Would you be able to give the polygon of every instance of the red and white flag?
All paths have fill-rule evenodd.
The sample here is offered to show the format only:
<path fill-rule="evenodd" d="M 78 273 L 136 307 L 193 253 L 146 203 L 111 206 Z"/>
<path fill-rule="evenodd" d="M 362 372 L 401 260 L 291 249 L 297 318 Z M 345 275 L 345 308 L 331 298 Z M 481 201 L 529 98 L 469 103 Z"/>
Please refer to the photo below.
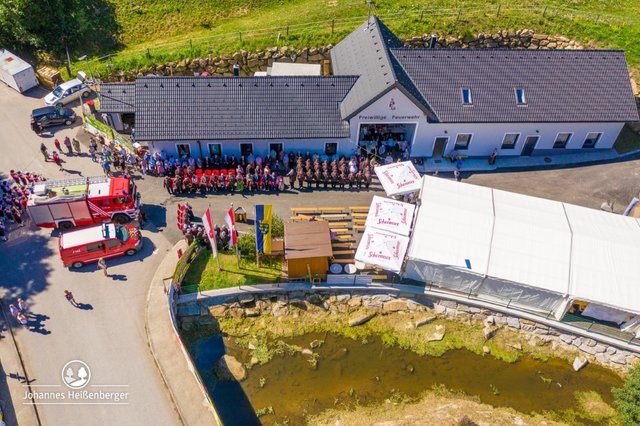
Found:
<path fill-rule="evenodd" d="M 237 238 L 235 228 L 235 222 L 233 210 L 234 209 L 230 208 L 224 218 L 225 221 L 230 231 L 231 236 L 230 234 L 229 248 L 236 246 Z"/>
<path fill-rule="evenodd" d="M 213 227 L 213 223 L 212 221 L 210 208 L 207 208 L 202 218 L 204 227 L 207 235 L 211 243 L 212 251 L 214 256 L 217 256 L 217 244 Z"/>

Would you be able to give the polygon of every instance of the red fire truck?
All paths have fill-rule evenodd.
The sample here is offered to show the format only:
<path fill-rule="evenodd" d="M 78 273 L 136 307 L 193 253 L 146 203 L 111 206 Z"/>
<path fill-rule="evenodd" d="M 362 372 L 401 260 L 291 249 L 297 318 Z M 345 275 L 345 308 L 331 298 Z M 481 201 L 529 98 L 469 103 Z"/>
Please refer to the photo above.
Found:
<path fill-rule="evenodd" d="M 35 185 L 33 193 L 29 198 L 27 208 L 34 223 L 41 227 L 50 228 L 70 229 L 74 227 L 109 221 L 124 224 L 134 219 L 139 208 L 140 197 L 136 190 L 134 182 L 126 178 L 88 177 L 49 181 L 45 181 Z"/>

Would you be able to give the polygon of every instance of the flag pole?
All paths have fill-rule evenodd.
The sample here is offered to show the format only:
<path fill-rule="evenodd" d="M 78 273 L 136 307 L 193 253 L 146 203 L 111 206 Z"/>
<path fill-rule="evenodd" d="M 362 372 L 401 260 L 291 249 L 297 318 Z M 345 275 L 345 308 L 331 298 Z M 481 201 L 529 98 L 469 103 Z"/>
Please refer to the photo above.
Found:
<path fill-rule="evenodd" d="M 238 269 L 240 269 L 240 253 L 237 238 L 237 234 L 235 224 L 235 212 L 233 208 L 233 203 L 230 203 L 231 208 L 231 212 L 234 226 L 232 227 L 234 228 L 229 231 L 232 233 L 231 237 L 231 241 L 233 241 L 235 235 L 236 239 L 235 246 L 235 251 Z"/>
<path fill-rule="evenodd" d="M 260 225 L 258 222 L 257 208 L 257 204 L 255 207 L 255 222 L 254 224 L 255 228 L 254 233 L 256 237 L 255 239 L 256 241 L 256 264 L 258 268 L 260 267 L 259 258 L 258 241 L 257 234 L 257 230 Z"/>
<path fill-rule="evenodd" d="M 219 252 L 217 249 L 217 239 L 215 231 L 215 229 L 212 229 L 213 239 L 212 244 L 215 246 L 216 260 L 219 273 L 221 270 L 221 266 L 219 256 Z M 211 216 L 210 203 L 208 203 L 208 208 L 210 218 Z"/>

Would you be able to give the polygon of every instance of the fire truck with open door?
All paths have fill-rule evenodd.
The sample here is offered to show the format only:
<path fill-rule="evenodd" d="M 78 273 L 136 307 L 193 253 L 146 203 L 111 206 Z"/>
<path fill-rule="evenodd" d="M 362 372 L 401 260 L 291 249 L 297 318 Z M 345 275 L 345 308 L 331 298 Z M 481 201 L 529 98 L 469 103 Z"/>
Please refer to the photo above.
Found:
<path fill-rule="evenodd" d="M 70 229 L 76 226 L 81 226 L 110 221 L 123 224 L 128 222 L 135 218 L 140 206 L 140 197 L 136 190 L 134 182 L 127 178 L 109 178 L 100 176 L 96 177 L 76 178 L 41 182 L 33 186 L 33 193 L 28 199 L 27 209 L 34 223 L 41 227 L 50 228 Z"/>

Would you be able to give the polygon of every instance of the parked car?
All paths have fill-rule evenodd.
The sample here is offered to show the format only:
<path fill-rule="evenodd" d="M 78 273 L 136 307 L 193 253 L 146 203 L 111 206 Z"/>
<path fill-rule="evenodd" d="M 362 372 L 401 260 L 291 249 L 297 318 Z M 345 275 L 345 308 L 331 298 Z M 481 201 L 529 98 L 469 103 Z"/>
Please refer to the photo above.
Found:
<path fill-rule="evenodd" d="M 85 98 L 89 96 L 91 89 L 85 84 L 86 74 L 82 72 L 78 72 L 77 78 L 63 83 L 58 86 L 51 92 L 45 96 L 45 104 L 51 106 L 61 106 L 82 97 Z"/>
<path fill-rule="evenodd" d="M 142 247 L 142 237 L 139 229 L 132 225 L 120 225 L 109 223 L 63 233 L 59 238 L 59 248 L 60 256 L 65 267 L 78 268 L 88 263 L 96 262 L 101 258 L 107 259 L 125 255 L 130 256 L 135 255 Z"/>
<path fill-rule="evenodd" d="M 37 134 L 42 128 L 60 125 L 71 125 L 77 118 L 75 113 L 71 109 L 67 108 L 49 106 L 33 110 L 31 114 L 31 127 Z"/>

